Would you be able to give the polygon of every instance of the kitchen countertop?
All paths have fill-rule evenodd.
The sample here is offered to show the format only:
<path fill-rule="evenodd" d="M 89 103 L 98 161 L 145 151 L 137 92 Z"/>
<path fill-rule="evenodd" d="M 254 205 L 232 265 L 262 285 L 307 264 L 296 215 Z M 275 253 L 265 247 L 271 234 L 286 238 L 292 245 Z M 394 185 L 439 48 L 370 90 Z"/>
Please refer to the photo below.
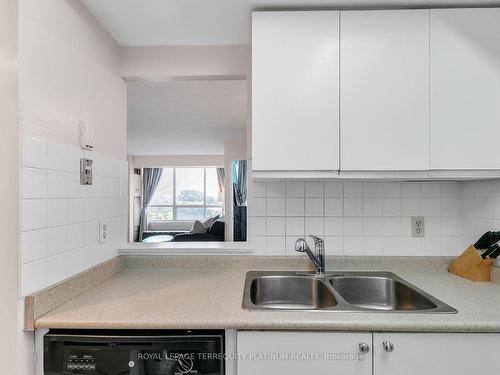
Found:
<path fill-rule="evenodd" d="M 235 258 L 225 265 L 218 267 L 215 262 L 166 261 L 162 262 L 150 257 L 138 258 L 136 262 L 133 257 L 128 259 L 126 268 L 105 281 L 35 320 L 35 328 L 110 329 L 290 329 L 313 330 L 400 331 L 496 332 L 500 332 L 500 285 L 492 283 L 473 283 L 446 272 L 446 267 L 411 267 L 409 258 L 407 266 L 388 267 L 385 263 L 372 262 L 375 270 L 385 269 L 394 273 L 458 310 L 458 314 L 423 314 L 376 312 L 344 312 L 244 311 L 241 306 L 246 272 L 250 270 L 304 270 L 303 261 L 292 260 L 289 265 L 267 259 L 253 264 L 249 261 L 240 262 Z M 343 270 L 367 268 L 370 263 L 365 261 L 363 266 L 353 268 L 354 260 L 349 263 L 336 262 L 338 267 L 348 267 Z"/>

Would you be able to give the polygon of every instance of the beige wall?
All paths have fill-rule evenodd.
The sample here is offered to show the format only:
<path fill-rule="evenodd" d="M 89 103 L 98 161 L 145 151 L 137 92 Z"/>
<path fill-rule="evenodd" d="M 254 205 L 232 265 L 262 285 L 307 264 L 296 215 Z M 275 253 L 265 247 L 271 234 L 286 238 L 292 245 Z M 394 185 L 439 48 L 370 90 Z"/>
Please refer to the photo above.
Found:
<path fill-rule="evenodd" d="M 2 230 L 2 242 L 0 248 L 0 295 L 2 299 L 2 306 L 0 310 L 0 330 L 1 334 L 0 347 L 0 374 L 17 374 L 17 325 L 18 267 L 18 233 L 19 229 L 18 208 L 18 157 L 19 151 L 18 128 L 18 79 L 17 75 L 18 63 L 17 36 L 17 0 L 0 0 L 0 157 L 3 162 L 3 175 L 8 177 L 0 179 L 0 195 L 4 198 L 2 208 L 0 212 L 0 226 Z"/>
<path fill-rule="evenodd" d="M 138 155 L 133 158 L 135 166 L 141 168 L 153 167 L 182 166 L 224 166 L 224 155 L 169 155 L 147 156 L 142 156 Z"/>
<path fill-rule="evenodd" d="M 130 79 L 162 79 L 172 77 L 180 78 L 185 77 L 236 76 L 244 78 L 250 69 L 251 57 L 251 50 L 249 46 L 166 46 L 164 47 L 126 47 L 122 48 L 121 76 Z"/>
<path fill-rule="evenodd" d="M 127 109 L 126 84 L 119 74 L 120 56 L 120 47 L 78 0 L 53 1 L 27 0 L 19 0 L 19 78 L 21 126 L 24 134 L 75 146 L 79 146 L 79 121 L 86 122 L 94 136 L 96 152 L 125 159 L 127 154 L 126 123 Z"/>

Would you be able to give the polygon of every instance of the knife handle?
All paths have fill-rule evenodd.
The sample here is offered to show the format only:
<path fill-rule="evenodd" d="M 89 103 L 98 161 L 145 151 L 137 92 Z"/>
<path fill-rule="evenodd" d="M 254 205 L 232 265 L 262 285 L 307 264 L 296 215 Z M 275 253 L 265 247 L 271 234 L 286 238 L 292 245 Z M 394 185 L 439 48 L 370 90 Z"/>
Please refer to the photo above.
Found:
<path fill-rule="evenodd" d="M 490 259 L 496 259 L 499 255 L 500 257 L 500 246 L 499 248 L 494 251 L 494 252 L 489 255 Z"/>
<path fill-rule="evenodd" d="M 487 249 L 490 247 L 486 245 L 486 244 L 490 242 L 493 235 L 491 231 L 488 231 L 480 237 L 478 241 L 474 244 L 474 247 L 479 250 L 483 249 Z"/>
<path fill-rule="evenodd" d="M 485 259 L 488 257 L 492 258 L 492 254 L 500 250 L 500 246 L 498 244 L 494 244 L 481 255 L 482 258 Z"/>

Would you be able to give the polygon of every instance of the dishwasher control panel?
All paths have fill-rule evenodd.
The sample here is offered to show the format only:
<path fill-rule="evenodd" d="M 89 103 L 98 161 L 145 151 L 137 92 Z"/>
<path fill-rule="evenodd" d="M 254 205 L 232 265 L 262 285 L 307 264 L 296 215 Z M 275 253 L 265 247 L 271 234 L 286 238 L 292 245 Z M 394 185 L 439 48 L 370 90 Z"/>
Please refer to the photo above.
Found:
<path fill-rule="evenodd" d="M 94 372 L 96 369 L 96 360 L 94 356 L 87 354 L 73 353 L 69 353 L 65 356 L 64 363 L 64 367 L 68 372 L 75 371 Z"/>

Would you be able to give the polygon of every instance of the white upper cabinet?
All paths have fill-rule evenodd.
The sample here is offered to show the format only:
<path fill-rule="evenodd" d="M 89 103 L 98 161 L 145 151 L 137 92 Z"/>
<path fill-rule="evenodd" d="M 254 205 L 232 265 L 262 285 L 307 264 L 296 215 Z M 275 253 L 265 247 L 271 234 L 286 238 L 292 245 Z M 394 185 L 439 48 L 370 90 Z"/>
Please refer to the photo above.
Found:
<path fill-rule="evenodd" d="M 377 10 L 375 11 L 347 11 L 341 13 L 340 76 L 341 118 L 341 171 L 427 171 L 429 167 L 429 10 Z"/>
<path fill-rule="evenodd" d="M 277 11 L 275 12 L 253 12 L 252 26 L 252 167 L 254 171 L 316 172 L 320 176 L 335 175 L 339 169 L 339 11 Z"/>
<path fill-rule="evenodd" d="M 498 147 L 500 138 L 500 8 L 488 8 L 486 9 L 441 9 L 431 10 L 430 38 L 430 90 L 431 94 L 430 117 L 431 130 L 430 137 L 430 162 L 431 170 L 475 170 L 500 169 L 500 151 Z"/>

